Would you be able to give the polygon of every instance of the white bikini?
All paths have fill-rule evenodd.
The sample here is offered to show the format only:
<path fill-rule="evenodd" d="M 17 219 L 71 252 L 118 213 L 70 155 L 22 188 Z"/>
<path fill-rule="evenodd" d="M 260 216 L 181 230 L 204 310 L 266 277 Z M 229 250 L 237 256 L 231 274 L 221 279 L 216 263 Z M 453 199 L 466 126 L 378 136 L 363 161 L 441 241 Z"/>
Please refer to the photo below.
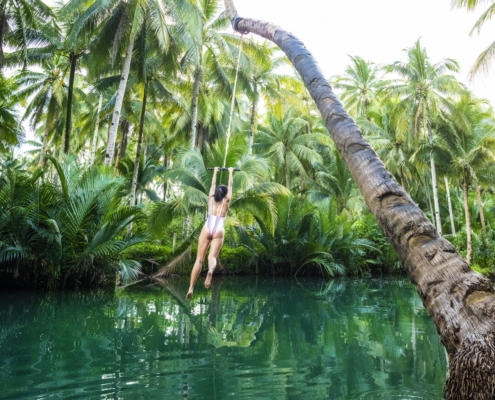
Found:
<path fill-rule="evenodd" d="M 208 214 L 208 217 L 206 222 L 205 227 L 207 227 L 210 232 L 211 236 L 213 237 L 215 233 L 219 230 L 223 230 L 225 225 L 225 217 L 221 217 L 222 212 L 223 210 L 225 197 L 222 201 L 222 204 L 220 212 L 218 216 Z M 211 199 L 211 211 L 213 214 L 213 196 Z"/>

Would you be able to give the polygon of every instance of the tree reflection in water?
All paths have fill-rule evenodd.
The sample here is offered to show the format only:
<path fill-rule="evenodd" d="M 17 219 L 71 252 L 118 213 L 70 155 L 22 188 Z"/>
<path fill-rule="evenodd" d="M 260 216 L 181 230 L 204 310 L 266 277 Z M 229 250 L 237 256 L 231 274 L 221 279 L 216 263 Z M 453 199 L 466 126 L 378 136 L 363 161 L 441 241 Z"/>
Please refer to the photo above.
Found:
<path fill-rule="evenodd" d="M 129 288 L 112 296 L 100 292 L 40 295 L 15 293 L 0 296 L 0 355 L 3 361 L 0 371 L 2 393 L 40 398 L 48 396 L 73 397 L 77 395 L 128 398 L 189 398 L 220 399 L 234 396 L 238 398 L 301 398 L 324 399 L 373 398 L 440 398 L 446 371 L 445 354 L 434 328 L 412 286 L 403 279 L 341 279 L 330 281 L 312 280 L 215 278 L 211 290 L 198 289 L 193 300 L 184 300 L 188 282 L 176 279 L 159 281 Z"/>

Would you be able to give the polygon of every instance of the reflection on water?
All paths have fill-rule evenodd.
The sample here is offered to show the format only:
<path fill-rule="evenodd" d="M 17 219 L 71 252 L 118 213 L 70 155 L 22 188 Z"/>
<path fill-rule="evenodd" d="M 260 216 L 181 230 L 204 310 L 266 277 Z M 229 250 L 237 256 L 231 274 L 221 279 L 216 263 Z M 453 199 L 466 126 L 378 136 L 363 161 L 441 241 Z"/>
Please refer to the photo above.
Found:
<path fill-rule="evenodd" d="M 433 326 L 411 284 L 403 279 L 339 279 L 334 281 L 239 278 L 215 279 L 211 291 L 198 288 L 192 301 L 184 301 L 188 281 L 172 280 L 128 288 L 114 296 L 101 292 L 41 294 L 31 293 L 4 293 L 0 295 L 0 392 L 2 397 L 38 399 L 55 398 L 152 399 L 225 399 L 440 399 L 446 372 L 445 353 Z"/>

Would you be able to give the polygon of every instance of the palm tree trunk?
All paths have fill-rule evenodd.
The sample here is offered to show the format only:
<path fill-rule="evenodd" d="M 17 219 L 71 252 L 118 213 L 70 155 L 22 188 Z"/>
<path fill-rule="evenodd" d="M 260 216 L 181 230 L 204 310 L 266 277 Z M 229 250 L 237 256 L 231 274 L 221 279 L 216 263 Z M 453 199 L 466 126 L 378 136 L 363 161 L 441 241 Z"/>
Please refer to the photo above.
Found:
<path fill-rule="evenodd" d="M 145 84 L 142 102 L 142 106 L 138 136 L 136 148 L 136 153 L 132 181 L 131 186 L 130 205 L 131 207 L 135 205 L 136 195 L 137 183 L 140 161 L 144 130 L 144 126 L 146 110 L 147 98 L 147 84 Z"/>
<path fill-rule="evenodd" d="M 38 165 L 39 168 L 43 167 L 44 163 L 44 159 L 45 157 L 48 140 L 49 128 L 50 125 L 48 119 L 47 119 L 45 123 L 45 128 L 43 138 L 42 149 L 41 147 L 40 157 Z"/>
<path fill-rule="evenodd" d="M 434 158 L 433 152 L 431 149 L 430 154 L 430 158 L 431 172 L 432 182 L 433 196 L 435 212 L 436 228 L 439 234 L 442 235 L 442 226 L 440 214 L 439 199 L 438 192 L 438 188 Z M 430 126 L 428 126 L 428 134 L 430 145 L 433 143 L 433 136 L 432 131 Z"/>
<path fill-rule="evenodd" d="M 132 55 L 134 43 L 132 37 L 129 41 L 126 53 L 122 72 L 113 113 L 106 153 L 105 156 L 105 165 L 110 166 L 113 160 L 115 149 L 115 144 L 122 106 L 125 93 L 132 59 Z"/>
<path fill-rule="evenodd" d="M 193 96 L 192 103 L 192 114 L 191 129 L 190 148 L 193 149 L 196 147 L 197 120 L 198 114 L 199 93 L 201 73 L 201 65 L 199 65 L 196 70 L 194 76 Z"/>
<path fill-rule="evenodd" d="M 0 14 L 0 71 L 4 70 L 3 69 L 4 61 L 4 38 L 7 27 L 7 20 L 6 16 L 5 5 L 4 5 Z"/>
<path fill-rule="evenodd" d="M 453 236 L 456 236 L 456 232 L 455 228 L 453 212 L 451 198 L 450 193 L 450 189 L 448 181 L 448 179 L 445 175 L 444 178 L 447 195 L 449 209 L 449 213 L 451 225 L 451 228 Z"/>
<path fill-rule="evenodd" d="M 464 179 L 463 184 L 464 200 L 465 218 L 466 222 L 467 244 L 467 251 L 466 260 L 469 265 L 472 261 L 472 242 L 471 225 L 470 221 L 469 200 L 469 188 L 468 184 L 467 179 Z"/>
<path fill-rule="evenodd" d="M 433 207 L 429 190 L 429 186 L 425 181 L 425 188 L 427 197 L 428 207 L 431 217 L 432 221 L 431 221 L 434 226 L 435 226 L 435 221 Z M 426 182 L 426 179 L 425 180 Z M 436 227 L 435 228 L 436 230 Z"/>
<path fill-rule="evenodd" d="M 477 197 L 477 201 L 479 210 L 480 220 L 482 228 L 482 234 L 485 245 L 488 245 L 487 241 L 486 230 L 486 225 L 484 215 L 483 207 L 480 188 L 478 180 L 475 180 L 475 184 Z"/>
<path fill-rule="evenodd" d="M 130 205 L 131 207 L 135 206 L 136 200 L 136 194 L 138 175 L 140 163 L 142 143 L 143 139 L 144 129 L 144 124 L 146 111 L 147 97 L 147 82 L 145 82 L 142 102 L 142 106 L 138 136 L 136 148 L 136 153 L 134 167 L 133 175 L 131 184 Z M 128 237 L 130 237 L 132 233 L 132 222 L 128 226 Z"/>
<path fill-rule="evenodd" d="M 287 160 L 287 155 L 285 152 L 284 159 L 284 166 L 285 176 L 286 186 L 290 191 L 290 175 Z"/>
<path fill-rule="evenodd" d="M 117 153 L 115 160 L 114 169 L 115 173 L 117 173 L 119 164 L 121 159 L 121 158 L 125 157 L 127 138 L 129 131 L 129 123 L 127 119 L 122 119 L 120 124 L 121 136 L 121 137 Z"/>
<path fill-rule="evenodd" d="M 103 96 L 104 95 L 100 94 L 98 106 L 96 116 L 95 127 L 93 135 L 91 151 L 90 160 L 90 165 L 94 165 L 96 151 L 98 134 L 99 128 L 100 116 L 102 105 L 103 100 Z"/>
<path fill-rule="evenodd" d="M 204 143 L 205 137 L 205 128 L 204 128 L 201 123 L 197 130 L 198 134 L 197 145 L 197 147 L 202 154 L 203 154 Z"/>
<path fill-rule="evenodd" d="M 70 146 L 70 139 L 72 123 L 71 121 L 72 115 L 72 109 L 73 95 L 74 87 L 75 73 L 77 62 L 78 57 L 72 51 L 69 56 L 70 64 L 70 70 L 68 92 L 66 118 L 65 138 L 64 143 L 64 153 L 68 154 Z"/>
<path fill-rule="evenodd" d="M 238 16 L 232 0 L 225 0 L 227 13 L 236 31 L 256 33 L 277 44 L 293 63 L 317 105 L 336 146 L 347 164 L 368 206 L 398 254 L 408 275 L 417 288 L 418 292 L 434 323 L 450 358 L 449 373 L 445 394 L 447 399 L 474 398 L 486 398 L 486 393 L 495 393 L 495 337 L 495 299 L 493 286 L 490 280 L 471 270 L 465 261 L 448 241 L 442 238 L 416 204 L 386 169 L 371 146 L 364 140 L 359 129 L 346 112 L 306 47 L 290 33 L 270 23 L 251 19 L 243 19 Z"/>
<path fill-rule="evenodd" d="M 252 152 L 254 141 L 254 133 L 256 117 L 257 103 L 257 96 L 253 101 L 251 113 L 251 120 L 249 137 L 248 148 L 248 154 L 252 156 Z M 255 97 L 257 88 L 255 84 L 254 88 L 255 92 Z"/>
<path fill-rule="evenodd" d="M 168 187 L 168 180 L 165 180 L 163 184 L 163 202 L 167 201 L 166 200 L 167 191 Z M 165 151 L 164 158 L 164 162 L 163 167 L 164 165 L 165 170 L 167 170 L 168 164 L 168 156 L 166 152 Z"/>

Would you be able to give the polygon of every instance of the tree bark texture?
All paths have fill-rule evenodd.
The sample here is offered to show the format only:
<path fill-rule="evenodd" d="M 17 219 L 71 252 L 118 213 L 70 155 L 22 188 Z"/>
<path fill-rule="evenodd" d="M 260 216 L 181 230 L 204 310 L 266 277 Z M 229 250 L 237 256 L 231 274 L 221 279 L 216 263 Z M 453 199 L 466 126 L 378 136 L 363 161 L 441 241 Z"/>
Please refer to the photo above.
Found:
<path fill-rule="evenodd" d="M 122 119 L 120 123 L 121 137 L 121 138 L 117 153 L 114 166 L 115 173 L 117 172 L 119 163 L 120 163 L 121 158 L 125 157 L 126 153 L 127 142 L 129 133 L 129 127 L 130 125 L 128 120 L 126 119 Z"/>
<path fill-rule="evenodd" d="M 104 95 L 100 94 L 97 111 L 96 116 L 95 127 L 93 135 L 91 151 L 90 160 L 90 165 L 93 165 L 95 160 L 96 151 L 98 135 L 100 118 L 101 109 L 102 109 L 103 96 Z"/>
<path fill-rule="evenodd" d="M 471 226 L 469 206 L 469 184 L 467 180 L 468 179 L 464 179 L 463 184 L 464 203 L 465 219 L 466 223 L 467 245 L 467 251 L 466 260 L 469 265 L 472 261 L 472 239 Z"/>
<path fill-rule="evenodd" d="M 364 140 L 358 127 L 346 112 L 311 55 L 302 43 L 290 33 L 271 23 L 250 19 L 243 19 L 238 16 L 232 0 L 225 0 L 227 13 L 237 31 L 255 33 L 277 44 L 285 53 L 299 73 L 319 109 L 323 119 L 338 149 L 349 168 L 368 206 L 400 257 L 405 270 L 414 284 L 435 325 L 450 358 L 450 376 L 446 383 L 445 393 L 448 399 L 486 399 L 488 393 L 495 394 L 495 337 L 495 300 L 493 285 L 487 278 L 470 269 L 466 262 L 449 242 L 440 236 L 426 216 L 387 170 L 370 145 Z"/>
<path fill-rule="evenodd" d="M 194 77 L 192 108 L 191 133 L 190 142 L 190 148 L 193 149 L 196 147 L 197 122 L 198 112 L 199 94 L 201 74 L 201 66 L 198 66 L 195 72 Z"/>
<path fill-rule="evenodd" d="M 70 139 L 72 124 L 72 108 L 74 87 L 75 73 L 77 65 L 77 57 L 72 51 L 69 56 L 70 66 L 70 70 L 68 90 L 66 117 L 65 137 L 64 144 L 64 153 L 67 154 L 70 148 Z"/>
<path fill-rule="evenodd" d="M 447 196 L 449 210 L 449 214 L 450 218 L 452 235 L 456 237 L 456 232 L 455 228 L 453 211 L 451 199 L 450 190 L 448 179 L 446 176 L 444 178 Z"/>
<path fill-rule="evenodd" d="M 127 84 L 131 64 L 134 42 L 134 41 L 131 37 L 127 48 L 120 81 L 113 113 L 105 157 L 105 165 L 111 166 L 113 160 L 115 149 L 115 144 L 122 106 Z"/>

